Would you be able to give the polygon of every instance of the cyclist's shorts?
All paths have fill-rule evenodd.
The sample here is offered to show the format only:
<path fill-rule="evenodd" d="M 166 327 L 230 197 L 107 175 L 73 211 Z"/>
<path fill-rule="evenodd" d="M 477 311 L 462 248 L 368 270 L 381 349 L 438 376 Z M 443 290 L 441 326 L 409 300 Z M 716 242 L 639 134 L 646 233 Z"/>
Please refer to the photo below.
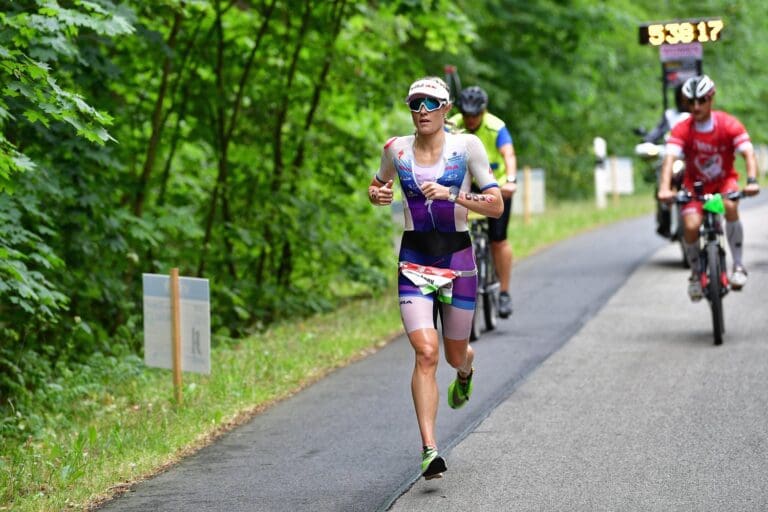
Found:
<path fill-rule="evenodd" d="M 740 190 L 738 178 L 739 177 L 729 176 L 718 182 L 711 183 L 704 186 L 704 193 L 719 193 L 724 195 L 728 193 Z M 692 200 L 682 206 L 681 213 L 683 215 L 687 215 L 692 213 L 703 214 L 703 205 L 701 201 Z"/>
<path fill-rule="evenodd" d="M 499 242 L 507 239 L 507 233 L 512 207 L 512 197 L 503 200 L 504 208 L 502 216 L 497 219 L 488 217 L 489 227 L 489 237 L 492 242 Z"/>
<path fill-rule="evenodd" d="M 477 290 L 477 275 L 467 275 L 458 277 L 453 280 L 451 304 L 441 304 L 441 314 L 444 338 L 459 340 L 468 339 L 471 331 Z M 400 308 L 401 316 L 405 330 L 409 333 L 419 329 L 435 328 L 434 310 L 437 291 L 424 295 L 421 289 L 403 274 L 399 272 L 398 283 Z M 463 271 L 473 271 L 476 267 L 472 246 L 441 256 L 431 256 L 415 250 L 401 247 L 399 261 Z"/>

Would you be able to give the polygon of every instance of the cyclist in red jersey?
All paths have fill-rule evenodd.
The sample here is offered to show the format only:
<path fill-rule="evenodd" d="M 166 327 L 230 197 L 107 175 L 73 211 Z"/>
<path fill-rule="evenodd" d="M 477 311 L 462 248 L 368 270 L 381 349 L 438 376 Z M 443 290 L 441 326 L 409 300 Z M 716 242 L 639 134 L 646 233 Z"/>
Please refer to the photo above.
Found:
<path fill-rule="evenodd" d="M 676 195 L 671 186 L 672 166 L 675 159 L 684 155 L 686 167 L 682 186 L 691 191 L 695 182 L 703 182 L 703 193 L 718 193 L 725 194 L 739 190 L 739 176 L 734 167 L 736 153 L 741 154 L 745 161 L 747 178 L 744 190 L 746 195 L 755 195 L 759 193 L 756 161 L 753 147 L 748 133 L 740 121 L 726 112 L 712 110 L 716 85 L 706 74 L 688 79 L 684 84 L 682 92 L 689 102 L 691 117 L 677 124 L 668 138 L 658 197 L 662 201 L 672 201 Z M 686 256 L 693 272 L 689 282 L 688 292 L 692 301 L 702 300 L 703 293 L 700 281 L 695 275 L 699 266 L 699 229 L 702 222 L 702 202 L 690 201 L 682 210 Z M 743 229 L 738 212 L 738 202 L 724 198 L 725 207 L 726 233 L 733 260 L 733 270 L 730 280 L 732 290 L 741 290 L 747 281 L 747 273 L 742 260 Z"/>

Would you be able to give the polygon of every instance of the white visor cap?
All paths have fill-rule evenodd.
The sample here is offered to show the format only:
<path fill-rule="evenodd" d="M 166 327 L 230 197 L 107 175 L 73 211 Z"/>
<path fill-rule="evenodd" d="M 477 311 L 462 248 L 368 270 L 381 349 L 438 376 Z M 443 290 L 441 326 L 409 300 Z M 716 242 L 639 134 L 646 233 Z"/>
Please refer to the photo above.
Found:
<path fill-rule="evenodd" d="M 427 79 L 416 80 L 410 87 L 408 95 L 405 101 L 408 102 L 413 98 L 426 96 L 435 98 L 439 100 L 446 101 L 450 101 L 450 94 L 447 88 L 441 83 L 435 80 Z"/>

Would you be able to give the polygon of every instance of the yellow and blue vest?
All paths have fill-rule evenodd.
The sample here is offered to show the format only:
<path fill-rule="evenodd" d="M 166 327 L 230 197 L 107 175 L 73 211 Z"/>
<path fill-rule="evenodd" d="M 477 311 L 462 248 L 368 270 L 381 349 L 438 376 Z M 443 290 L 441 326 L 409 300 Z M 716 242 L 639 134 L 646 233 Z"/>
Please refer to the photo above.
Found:
<path fill-rule="evenodd" d="M 512 144 L 513 140 L 504 122 L 499 118 L 485 111 L 481 124 L 474 133 L 482 142 L 488 155 L 490 165 L 496 179 L 504 181 L 505 175 L 505 170 L 503 166 L 503 159 L 498 149 L 507 143 Z M 461 114 L 456 114 L 449 119 L 449 122 L 456 126 L 456 131 L 460 133 L 467 131 Z"/>

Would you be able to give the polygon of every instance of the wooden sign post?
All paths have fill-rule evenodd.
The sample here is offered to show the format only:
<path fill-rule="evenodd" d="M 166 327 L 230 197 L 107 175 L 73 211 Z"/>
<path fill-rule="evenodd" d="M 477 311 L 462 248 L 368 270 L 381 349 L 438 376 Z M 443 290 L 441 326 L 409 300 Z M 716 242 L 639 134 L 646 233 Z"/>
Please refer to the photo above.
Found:
<path fill-rule="evenodd" d="M 144 324 L 144 359 L 147 366 L 164 368 L 172 370 L 175 400 L 180 405 L 182 401 L 182 370 L 210 375 L 210 295 L 208 279 L 179 276 L 179 268 L 172 268 L 169 275 L 146 274 L 142 276 L 144 292 L 143 302 Z"/>
<path fill-rule="evenodd" d="M 179 284 L 179 273 L 178 268 L 172 268 L 170 274 L 171 315 L 172 323 L 171 321 L 172 346 L 173 380 L 177 404 L 182 404 L 182 379 L 181 356 L 181 314 Z"/>
<path fill-rule="evenodd" d="M 531 196 L 532 192 L 531 175 L 531 170 L 529 166 L 525 166 L 523 170 L 523 191 L 524 209 L 523 216 L 524 224 L 528 225 L 530 221 L 531 209 Z"/>

